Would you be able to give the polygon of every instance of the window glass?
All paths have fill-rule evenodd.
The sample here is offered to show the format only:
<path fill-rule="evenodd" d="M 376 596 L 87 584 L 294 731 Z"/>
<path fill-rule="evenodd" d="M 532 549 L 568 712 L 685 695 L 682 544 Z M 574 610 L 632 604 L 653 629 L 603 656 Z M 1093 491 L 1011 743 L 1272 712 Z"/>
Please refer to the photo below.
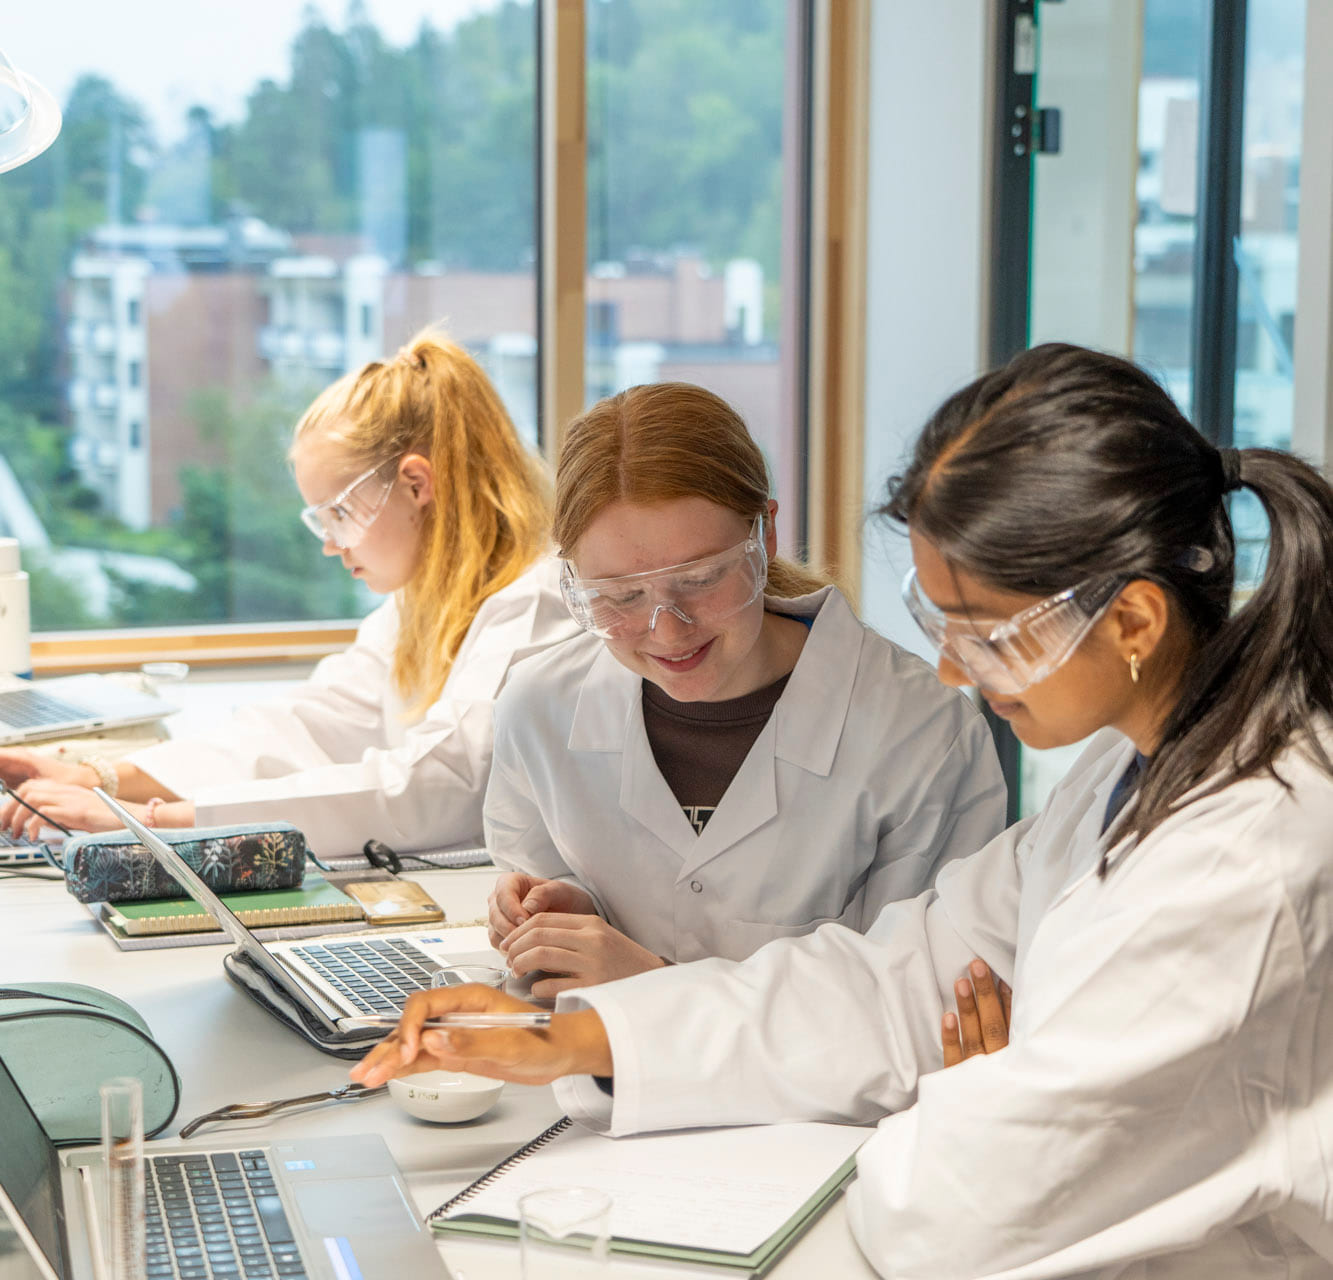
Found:
<path fill-rule="evenodd" d="M 35 629 L 348 617 L 375 603 L 304 530 L 284 453 L 292 424 L 316 391 L 345 371 L 394 350 L 426 323 L 441 323 L 487 367 L 528 440 L 535 439 L 535 14 L 531 0 L 233 0 L 218 21 L 185 21 L 171 0 L 67 0 L 59 6 L 20 6 L 5 16 L 6 51 L 57 93 L 65 114 L 64 131 L 49 152 L 0 181 L 0 533 L 18 536 L 31 577 Z"/>
<path fill-rule="evenodd" d="M 801 286 L 791 250 L 802 191 L 799 146 L 801 76 L 791 29 L 800 5 L 792 0 L 587 0 L 588 245 L 586 397 L 589 403 L 630 385 L 669 380 L 696 382 L 724 397 L 740 412 L 768 457 L 782 506 L 778 529 L 785 543 L 799 538 L 804 450 L 792 387 L 801 317 Z"/>
<path fill-rule="evenodd" d="M 1290 448 L 1292 426 L 1292 343 L 1294 335 L 1298 270 L 1297 234 L 1304 71 L 1305 0 L 1250 0 L 1248 6 L 1243 139 L 1241 229 L 1235 248 L 1238 278 L 1234 443 L 1239 447 Z M 1232 498 L 1231 512 L 1238 539 L 1238 578 L 1245 587 L 1261 577 L 1268 525 L 1258 500 L 1246 490 Z"/>
<path fill-rule="evenodd" d="M 1194 310 L 1194 265 L 1197 224 L 1197 148 L 1207 0 L 1144 0 L 1142 76 L 1138 104 L 1139 163 L 1136 184 L 1138 219 L 1134 237 L 1134 357 L 1161 378 L 1179 404 L 1187 409 L 1192 399 L 1192 330 Z"/>

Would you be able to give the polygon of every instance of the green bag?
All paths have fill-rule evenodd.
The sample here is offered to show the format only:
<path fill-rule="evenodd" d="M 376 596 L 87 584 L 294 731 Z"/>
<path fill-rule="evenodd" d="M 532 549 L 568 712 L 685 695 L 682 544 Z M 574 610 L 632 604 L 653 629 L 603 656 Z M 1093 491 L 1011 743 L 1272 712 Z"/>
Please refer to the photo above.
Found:
<path fill-rule="evenodd" d="M 169 1126 L 179 1106 L 180 1082 L 171 1060 L 153 1037 L 145 1021 L 130 1005 L 104 991 L 80 984 L 51 982 L 0 988 L 0 1057 L 51 1139 L 57 1146 L 98 1143 L 101 1133 L 99 1085 L 113 1077 L 138 1077 L 142 1084 L 145 1137 L 153 1137 Z"/>

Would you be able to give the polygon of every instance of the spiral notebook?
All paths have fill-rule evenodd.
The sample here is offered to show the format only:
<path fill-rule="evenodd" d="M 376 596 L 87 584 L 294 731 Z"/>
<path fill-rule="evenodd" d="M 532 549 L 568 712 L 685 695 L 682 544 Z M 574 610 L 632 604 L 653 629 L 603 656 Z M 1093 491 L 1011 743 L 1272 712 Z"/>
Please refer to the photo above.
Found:
<path fill-rule="evenodd" d="M 518 1199 L 532 1189 L 562 1185 L 594 1186 L 612 1197 L 612 1251 L 732 1268 L 741 1274 L 763 1275 L 833 1200 L 854 1172 L 856 1151 L 873 1130 L 831 1124 L 807 1123 L 669 1132 L 614 1139 L 582 1128 L 565 1116 L 429 1215 L 429 1223 L 436 1232 L 512 1238 L 517 1235 Z"/>

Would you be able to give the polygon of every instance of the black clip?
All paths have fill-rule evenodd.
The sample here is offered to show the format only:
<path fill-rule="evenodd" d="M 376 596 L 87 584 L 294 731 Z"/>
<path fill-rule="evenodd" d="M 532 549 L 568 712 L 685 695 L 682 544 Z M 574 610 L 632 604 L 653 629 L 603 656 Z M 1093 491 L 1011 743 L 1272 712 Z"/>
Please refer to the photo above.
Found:
<path fill-rule="evenodd" d="M 372 866 L 382 869 L 387 869 L 392 874 L 397 875 L 402 871 L 402 865 L 399 856 L 394 850 L 379 840 L 372 838 L 366 841 L 363 847 L 363 853 Z"/>

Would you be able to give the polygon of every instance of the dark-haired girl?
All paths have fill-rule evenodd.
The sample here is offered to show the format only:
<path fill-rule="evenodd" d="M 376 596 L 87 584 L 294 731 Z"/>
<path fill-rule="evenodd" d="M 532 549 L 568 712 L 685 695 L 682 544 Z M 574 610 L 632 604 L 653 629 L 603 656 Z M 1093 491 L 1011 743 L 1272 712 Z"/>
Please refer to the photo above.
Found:
<path fill-rule="evenodd" d="M 880 1273 L 893 1276 L 1306 1277 L 1333 1275 L 1333 490 L 1311 467 L 1272 450 L 1214 450 L 1132 363 L 1068 346 L 1043 346 L 952 396 L 929 423 L 905 472 L 891 483 L 886 514 L 908 526 L 915 565 L 904 588 L 912 610 L 939 648 L 942 680 L 975 685 L 1025 742 L 1046 747 L 1100 732 L 1042 811 L 942 873 L 930 893 L 887 907 L 866 938 L 836 927 L 770 945 L 742 964 L 704 961 L 565 996 L 550 1032 L 419 1033 L 422 1016 L 448 1008 L 515 1007 L 501 996 L 465 990 L 414 999 L 395 1038 L 356 1070 L 367 1081 L 430 1064 L 536 1081 L 568 1074 L 557 1089 L 570 1113 L 615 1132 L 808 1118 L 881 1124 L 862 1149 L 848 1213 L 859 1244 Z M 974 952 L 1014 986 L 1009 1047 L 942 1072 L 938 1028 L 954 979 Z M 1272 528 L 1265 576 L 1253 596 L 1232 614 L 1233 540 L 1225 496 L 1243 486 L 1258 495 Z M 615 1077 L 611 1095 L 590 1077 Z"/>

